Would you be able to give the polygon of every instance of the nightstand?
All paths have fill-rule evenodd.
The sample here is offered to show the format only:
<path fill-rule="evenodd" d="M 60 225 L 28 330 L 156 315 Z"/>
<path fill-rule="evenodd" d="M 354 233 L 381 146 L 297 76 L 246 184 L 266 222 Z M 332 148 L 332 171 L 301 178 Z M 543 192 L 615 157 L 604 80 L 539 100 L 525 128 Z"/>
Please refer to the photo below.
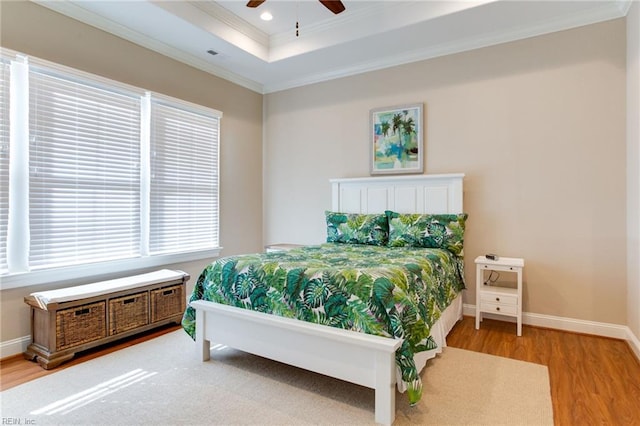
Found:
<path fill-rule="evenodd" d="M 294 248 L 300 247 L 304 246 L 300 244 L 284 243 L 275 243 L 277 244 L 272 244 L 265 246 L 265 250 L 267 253 L 272 252 L 284 251 L 288 251 Z"/>
<path fill-rule="evenodd" d="M 523 287 L 522 278 L 522 274 L 524 266 L 524 259 L 520 258 L 499 257 L 496 261 L 488 259 L 484 256 L 479 256 L 475 259 L 476 267 L 476 329 L 479 329 L 483 313 L 489 313 L 515 317 L 517 320 L 517 336 L 521 336 L 522 332 L 522 291 Z M 508 272 L 517 274 L 516 288 L 512 288 L 498 285 L 491 285 L 490 281 L 492 272 Z M 485 278 L 485 270 L 490 272 Z"/>

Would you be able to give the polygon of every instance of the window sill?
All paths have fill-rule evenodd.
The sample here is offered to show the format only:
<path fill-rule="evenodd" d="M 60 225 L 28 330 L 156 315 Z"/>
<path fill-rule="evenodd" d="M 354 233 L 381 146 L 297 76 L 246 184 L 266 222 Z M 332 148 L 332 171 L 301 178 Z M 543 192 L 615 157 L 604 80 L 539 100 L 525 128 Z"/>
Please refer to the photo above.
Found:
<path fill-rule="evenodd" d="M 92 277 L 97 281 L 101 280 L 101 276 L 110 275 L 178 263 L 218 257 L 222 248 L 220 247 L 214 249 L 184 253 L 161 255 L 82 265 L 60 268 L 40 270 L 29 272 L 6 275 L 0 277 L 0 290 L 4 290 L 53 283 L 61 281 L 84 280 L 91 281 Z"/>

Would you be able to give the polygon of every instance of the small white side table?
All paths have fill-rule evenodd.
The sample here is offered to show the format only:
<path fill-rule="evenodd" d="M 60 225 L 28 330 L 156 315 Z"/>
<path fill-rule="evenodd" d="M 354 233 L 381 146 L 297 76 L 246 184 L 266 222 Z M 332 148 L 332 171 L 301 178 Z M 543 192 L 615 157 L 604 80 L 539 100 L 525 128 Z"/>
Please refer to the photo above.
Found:
<path fill-rule="evenodd" d="M 522 332 L 522 291 L 523 287 L 522 276 L 524 265 L 524 259 L 520 258 L 499 257 L 496 261 L 488 259 L 484 256 L 479 256 L 475 259 L 476 267 L 476 321 L 475 328 L 479 329 L 483 313 L 489 313 L 509 316 L 517 318 L 517 336 L 521 336 Z M 517 288 L 512 288 L 485 284 L 485 271 L 508 272 L 512 272 L 517 274 Z"/>

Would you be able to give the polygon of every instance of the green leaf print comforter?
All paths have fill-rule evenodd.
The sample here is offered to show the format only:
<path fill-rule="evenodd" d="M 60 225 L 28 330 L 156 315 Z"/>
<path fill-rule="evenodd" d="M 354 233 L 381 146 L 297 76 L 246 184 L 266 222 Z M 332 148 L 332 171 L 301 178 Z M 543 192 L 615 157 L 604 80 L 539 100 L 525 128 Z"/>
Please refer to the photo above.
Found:
<path fill-rule="evenodd" d="M 205 300 L 340 328 L 403 340 L 403 345 L 396 351 L 396 361 L 408 390 L 409 402 L 414 404 L 421 399 L 422 384 L 413 359 L 415 353 L 436 348 L 436 344 L 430 336 L 430 328 L 439 318 L 442 312 L 464 287 L 462 259 L 443 249 L 399 247 L 381 247 L 369 245 L 327 243 L 317 246 L 309 246 L 287 251 L 226 257 L 216 260 L 205 268 L 198 279 L 189 301 Z M 195 339 L 195 309 L 187 307 L 181 324 L 188 334 Z"/>

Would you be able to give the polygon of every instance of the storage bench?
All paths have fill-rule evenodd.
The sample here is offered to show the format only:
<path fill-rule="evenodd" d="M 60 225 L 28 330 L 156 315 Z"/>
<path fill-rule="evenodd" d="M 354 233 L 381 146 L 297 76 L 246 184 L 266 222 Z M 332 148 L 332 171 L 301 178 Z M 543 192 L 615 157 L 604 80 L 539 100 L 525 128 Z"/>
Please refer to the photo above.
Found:
<path fill-rule="evenodd" d="M 72 358 L 78 352 L 163 325 L 175 322 L 180 323 L 186 304 L 186 283 L 190 277 L 185 272 L 164 269 L 159 271 L 112 280 L 49 291 L 33 293 L 24 299 L 31 309 L 31 323 L 32 341 L 24 354 L 25 359 L 36 360 L 45 369 L 51 369 Z"/>

